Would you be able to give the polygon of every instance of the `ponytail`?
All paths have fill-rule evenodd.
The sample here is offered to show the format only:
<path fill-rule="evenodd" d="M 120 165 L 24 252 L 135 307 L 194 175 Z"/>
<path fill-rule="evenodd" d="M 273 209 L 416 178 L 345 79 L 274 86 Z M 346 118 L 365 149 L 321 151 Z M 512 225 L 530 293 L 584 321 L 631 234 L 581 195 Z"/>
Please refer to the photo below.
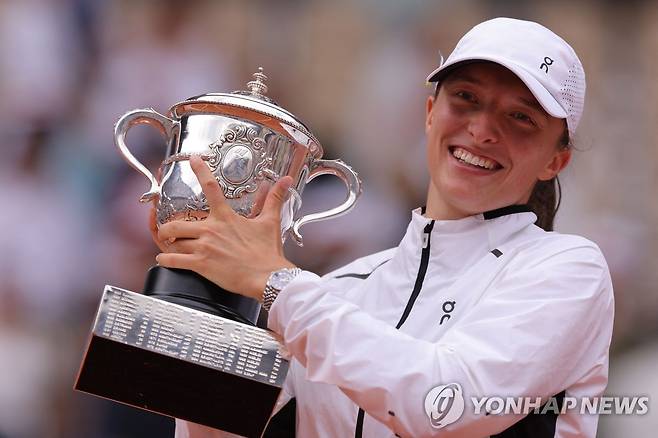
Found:
<path fill-rule="evenodd" d="M 545 181 L 538 181 L 535 186 L 528 202 L 529 205 L 537 216 L 537 220 L 535 224 L 546 231 L 553 231 L 555 216 L 559 208 L 561 200 L 561 187 L 557 176 L 552 179 Z"/>
<path fill-rule="evenodd" d="M 561 203 L 561 187 L 557 174 L 554 178 L 544 181 L 538 181 L 535 185 L 529 199 L 528 204 L 537 217 L 535 224 L 546 231 L 553 231 L 554 225 L 554 220 Z M 560 149 L 567 149 L 571 147 L 568 130 L 565 129 L 564 133 L 560 141 Z"/>

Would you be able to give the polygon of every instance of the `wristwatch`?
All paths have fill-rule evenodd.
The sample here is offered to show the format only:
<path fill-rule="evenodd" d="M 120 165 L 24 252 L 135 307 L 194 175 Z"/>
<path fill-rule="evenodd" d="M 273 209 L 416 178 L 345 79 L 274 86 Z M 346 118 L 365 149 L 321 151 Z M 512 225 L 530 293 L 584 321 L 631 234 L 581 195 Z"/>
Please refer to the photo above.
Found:
<path fill-rule="evenodd" d="M 297 276 L 302 270 L 296 267 L 294 268 L 285 268 L 274 271 L 270 274 L 263 293 L 263 307 L 268 313 L 272 305 L 281 290 Z"/>

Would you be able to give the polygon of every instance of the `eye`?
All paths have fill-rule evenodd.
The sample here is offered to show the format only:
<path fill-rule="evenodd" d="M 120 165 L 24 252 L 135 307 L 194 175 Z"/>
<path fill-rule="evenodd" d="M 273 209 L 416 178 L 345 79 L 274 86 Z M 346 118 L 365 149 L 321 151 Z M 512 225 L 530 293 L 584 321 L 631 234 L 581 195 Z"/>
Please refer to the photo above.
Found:
<path fill-rule="evenodd" d="M 471 102 L 476 102 L 477 100 L 474 94 L 470 92 L 462 90 L 455 92 L 455 95 L 466 101 Z"/>
<path fill-rule="evenodd" d="M 522 122 L 527 123 L 534 125 L 536 125 L 536 124 L 532 118 L 526 114 L 518 111 L 511 113 L 512 118 L 513 118 Z"/>

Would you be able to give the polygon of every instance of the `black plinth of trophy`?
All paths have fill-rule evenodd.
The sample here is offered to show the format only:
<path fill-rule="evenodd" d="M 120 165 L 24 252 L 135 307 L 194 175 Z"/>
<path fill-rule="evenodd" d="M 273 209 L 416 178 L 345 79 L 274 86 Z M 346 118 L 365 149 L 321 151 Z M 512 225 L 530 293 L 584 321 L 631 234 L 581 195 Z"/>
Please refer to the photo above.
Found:
<path fill-rule="evenodd" d="M 267 331 L 255 326 L 260 306 L 256 301 L 220 290 L 216 285 L 192 272 L 155 267 L 150 270 L 146 281 L 144 295 L 107 285 L 95 320 L 87 350 L 76 381 L 75 389 L 140 408 L 248 437 L 261 437 L 267 425 L 287 373 L 288 362 L 280 356 L 277 342 Z"/>
<path fill-rule="evenodd" d="M 166 268 L 159 266 L 153 266 L 148 271 L 143 293 L 148 296 L 152 296 L 163 300 L 206 312 L 237 321 L 252 325 L 256 325 L 261 305 L 255 300 L 229 292 L 195 272 L 186 270 Z"/>

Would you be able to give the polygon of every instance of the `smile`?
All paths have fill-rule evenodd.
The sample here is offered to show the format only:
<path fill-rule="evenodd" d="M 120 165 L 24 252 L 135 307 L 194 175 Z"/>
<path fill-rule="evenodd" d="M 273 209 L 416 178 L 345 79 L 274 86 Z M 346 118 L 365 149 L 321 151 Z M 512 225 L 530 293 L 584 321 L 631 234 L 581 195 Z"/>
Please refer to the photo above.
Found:
<path fill-rule="evenodd" d="M 502 168 L 502 166 L 494 160 L 476 155 L 460 147 L 451 147 L 450 149 L 451 153 L 455 158 L 461 162 L 480 168 L 490 170 L 496 170 Z"/>

